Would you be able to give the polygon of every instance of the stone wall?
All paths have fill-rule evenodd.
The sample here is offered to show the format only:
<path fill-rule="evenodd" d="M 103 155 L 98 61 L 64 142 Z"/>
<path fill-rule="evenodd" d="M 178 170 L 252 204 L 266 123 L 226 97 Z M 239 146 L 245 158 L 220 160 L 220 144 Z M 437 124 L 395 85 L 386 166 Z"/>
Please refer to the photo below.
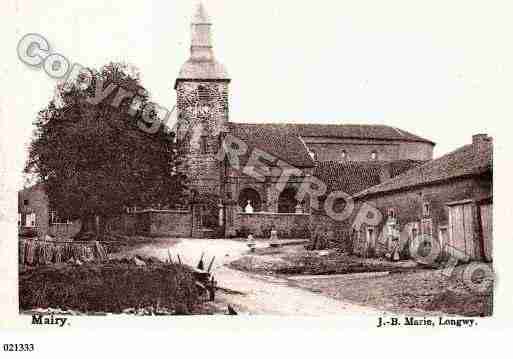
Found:
<path fill-rule="evenodd" d="M 122 233 L 126 235 L 134 235 L 136 234 L 148 236 L 191 237 L 191 232 L 192 224 L 191 220 L 192 216 L 190 211 L 172 210 L 145 210 L 135 213 L 123 214 L 110 220 L 109 225 L 110 230 Z"/>
<path fill-rule="evenodd" d="M 473 178 L 461 178 L 438 184 L 430 185 L 387 194 L 383 194 L 362 200 L 356 201 L 356 209 L 351 220 L 343 224 L 345 231 L 352 231 L 354 224 L 355 217 L 364 203 L 376 209 L 382 214 L 383 218 L 379 225 L 374 226 L 377 235 L 376 246 L 373 251 L 372 255 L 381 256 L 390 249 L 390 243 L 388 243 L 384 232 L 389 211 L 392 207 L 395 211 L 400 233 L 400 245 L 407 245 L 411 239 L 411 229 L 417 226 L 420 235 L 422 220 L 431 220 L 432 235 L 435 240 L 439 240 L 439 231 L 441 226 L 447 226 L 449 221 L 447 203 L 469 199 L 476 199 L 476 194 L 480 197 L 487 194 L 491 195 L 491 187 L 483 186 L 481 182 Z M 352 234 L 354 251 L 361 255 L 370 255 L 365 251 L 369 248 L 366 244 L 366 230 L 369 226 L 364 223 Z M 425 216 L 422 207 L 424 203 L 428 203 L 430 208 L 429 215 Z M 475 228 L 475 239 L 479 240 L 478 228 Z"/>
<path fill-rule="evenodd" d="M 185 237 L 191 237 L 192 219 L 191 211 L 171 210 L 146 210 L 134 214 L 136 219 L 136 233 L 141 235 L 156 236 Z"/>
<path fill-rule="evenodd" d="M 228 98 L 229 86 L 227 81 L 218 82 L 198 81 L 180 81 L 176 86 L 177 96 L 177 105 L 180 116 L 178 120 L 178 133 L 180 138 L 185 138 L 185 144 L 186 160 L 184 164 L 190 187 L 201 193 L 220 194 L 220 182 L 221 162 L 214 157 L 218 152 L 220 143 L 219 136 L 228 120 L 229 113 Z M 201 112 L 205 108 L 209 108 L 209 112 Z"/>
<path fill-rule="evenodd" d="M 152 211 L 149 212 L 151 224 L 150 227 L 150 235 L 160 236 L 183 237 L 191 237 L 192 216 L 190 211 Z"/>
<path fill-rule="evenodd" d="M 323 137 L 307 137 L 303 138 L 309 149 L 315 152 L 317 161 L 335 161 L 339 162 L 348 161 L 369 161 L 374 150 L 377 154 L 377 160 L 384 161 L 390 161 L 406 159 L 417 160 L 429 160 L 433 158 L 433 145 L 428 143 L 421 142 L 417 142 L 374 140 L 370 139 L 364 140 L 340 139 Z M 346 154 L 345 158 L 341 156 L 344 150 Z"/>
<path fill-rule="evenodd" d="M 136 214 L 132 213 L 126 213 L 119 216 L 110 219 L 108 223 L 108 227 L 110 231 L 119 232 L 126 235 L 135 235 L 137 232 L 138 224 L 138 220 Z"/>
<path fill-rule="evenodd" d="M 274 229 L 278 231 L 278 236 L 280 239 L 285 238 L 310 238 L 309 223 L 309 214 L 303 214 L 273 213 L 263 212 L 257 213 L 234 213 L 233 229 L 236 235 L 242 237 L 247 237 L 248 234 L 251 234 L 257 238 L 269 238 L 271 230 Z"/>
<path fill-rule="evenodd" d="M 401 142 L 399 148 L 398 155 L 399 159 L 407 159 L 423 161 L 433 159 L 433 151 L 434 147 L 432 144 L 421 142 Z"/>

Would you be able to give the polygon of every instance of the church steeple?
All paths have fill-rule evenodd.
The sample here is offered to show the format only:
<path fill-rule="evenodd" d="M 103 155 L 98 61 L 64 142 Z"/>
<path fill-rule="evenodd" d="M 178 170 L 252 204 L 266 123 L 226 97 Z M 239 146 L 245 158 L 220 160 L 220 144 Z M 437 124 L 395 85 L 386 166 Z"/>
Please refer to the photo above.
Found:
<path fill-rule="evenodd" d="M 191 24 L 191 58 L 198 60 L 209 61 L 214 59 L 211 35 L 211 28 L 212 24 L 201 1 L 199 2 Z"/>
<path fill-rule="evenodd" d="M 218 80 L 229 81 L 229 77 L 225 67 L 215 59 L 213 50 L 211 30 L 212 24 L 203 4 L 200 1 L 196 8 L 191 24 L 191 36 L 190 57 L 187 62 L 183 65 L 175 84 L 175 88 L 180 81 L 201 80 Z"/>

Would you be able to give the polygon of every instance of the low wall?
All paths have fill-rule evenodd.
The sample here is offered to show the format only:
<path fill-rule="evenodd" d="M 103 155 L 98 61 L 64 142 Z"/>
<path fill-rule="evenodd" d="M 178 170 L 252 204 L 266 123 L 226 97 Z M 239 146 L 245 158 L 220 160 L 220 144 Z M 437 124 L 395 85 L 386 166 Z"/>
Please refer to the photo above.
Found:
<path fill-rule="evenodd" d="M 178 210 L 145 210 L 141 211 L 122 215 L 112 219 L 109 223 L 110 230 L 120 232 L 127 235 L 134 235 L 136 234 L 150 236 L 191 237 L 192 215 L 190 211 Z"/>
<path fill-rule="evenodd" d="M 234 224 L 233 228 L 238 236 L 245 237 L 249 234 L 259 238 L 269 238 L 272 229 L 278 230 L 278 238 L 310 238 L 309 221 L 309 214 L 280 213 L 258 212 L 256 213 L 235 213 L 234 218 Z"/>
<path fill-rule="evenodd" d="M 137 233 L 138 224 L 136 214 L 129 213 L 131 214 L 123 214 L 114 218 L 110 219 L 108 224 L 109 230 L 122 233 L 128 235 L 133 235 Z"/>
<path fill-rule="evenodd" d="M 156 236 L 186 237 L 191 237 L 192 219 L 192 215 L 190 211 L 170 210 L 153 210 L 147 212 L 146 216 L 148 216 L 149 224 L 149 235 Z"/>

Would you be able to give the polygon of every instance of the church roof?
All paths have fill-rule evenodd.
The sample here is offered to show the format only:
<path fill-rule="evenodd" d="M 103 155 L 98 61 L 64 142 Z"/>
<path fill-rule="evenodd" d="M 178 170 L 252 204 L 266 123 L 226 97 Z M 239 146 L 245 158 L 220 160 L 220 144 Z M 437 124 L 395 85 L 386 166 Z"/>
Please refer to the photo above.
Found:
<path fill-rule="evenodd" d="M 398 160 L 396 161 L 366 161 L 362 162 L 350 161 L 341 163 L 332 161 L 321 162 L 317 163 L 313 175 L 327 185 L 327 194 L 336 191 L 342 191 L 350 195 L 354 194 L 381 183 L 383 178 L 393 178 L 410 169 L 418 166 L 426 161 L 404 160 Z"/>
<path fill-rule="evenodd" d="M 273 124 L 268 123 L 264 124 L 237 123 L 229 122 L 230 133 L 245 142 L 251 148 L 257 148 L 273 155 L 296 167 L 313 167 L 314 163 L 302 138 L 305 137 L 323 137 L 355 139 L 395 140 L 404 141 L 434 143 L 430 141 L 405 131 L 397 129 L 393 127 L 381 125 L 332 125 L 310 124 L 295 124 L 291 123 Z"/>
<path fill-rule="evenodd" d="M 436 183 L 460 177 L 472 175 L 478 175 L 492 170 L 493 166 L 493 147 L 490 139 L 484 146 L 478 146 L 475 144 L 464 145 L 456 150 L 408 171 L 397 177 L 384 182 L 378 185 L 362 191 L 356 194 L 354 198 L 359 198 L 386 192 L 401 190 L 427 184 Z"/>
<path fill-rule="evenodd" d="M 383 125 L 365 125 L 343 124 L 312 124 L 290 123 L 279 123 L 251 124 L 233 123 L 234 125 L 257 129 L 265 129 L 271 131 L 287 132 L 294 135 L 304 137 L 328 137 L 333 138 L 356 139 L 391 140 L 413 142 L 425 142 L 433 145 L 436 143 L 403 130 L 394 127 Z"/>

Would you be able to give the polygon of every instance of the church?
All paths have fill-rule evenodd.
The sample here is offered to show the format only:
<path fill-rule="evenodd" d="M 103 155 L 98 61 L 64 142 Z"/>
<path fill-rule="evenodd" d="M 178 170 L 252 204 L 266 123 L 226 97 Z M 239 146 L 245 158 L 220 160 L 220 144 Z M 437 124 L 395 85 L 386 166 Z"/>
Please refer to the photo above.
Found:
<path fill-rule="evenodd" d="M 231 121 L 230 114 L 229 92 L 231 79 L 226 67 L 217 60 L 214 53 L 211 29 L 212 23 L 203 5 L 199 3 L 192 20 L 190 56 L 181 68 L 175 82 L 178 118 L 176 132 L 184 145 L 185 159 L 184 163 L 189 185 L 194 195 L 190 221 L 186 221 L 192 237 L 208 237 L 215 231 L 221 236 L 245 236 L 249 234 L 266 238 L 273 228 L 283 237 L 309 237 L 316 220 L 320 223 L 326 215 L 322 204 L 333 190 L 351 195 L 378 184 L 432 159 L 434 142 L 392 126 L 347 124 L 342 121 L 336 124 L 296 123 L 248 123 Z M 214 205 L 206 206 L 208 197 Z"/>

